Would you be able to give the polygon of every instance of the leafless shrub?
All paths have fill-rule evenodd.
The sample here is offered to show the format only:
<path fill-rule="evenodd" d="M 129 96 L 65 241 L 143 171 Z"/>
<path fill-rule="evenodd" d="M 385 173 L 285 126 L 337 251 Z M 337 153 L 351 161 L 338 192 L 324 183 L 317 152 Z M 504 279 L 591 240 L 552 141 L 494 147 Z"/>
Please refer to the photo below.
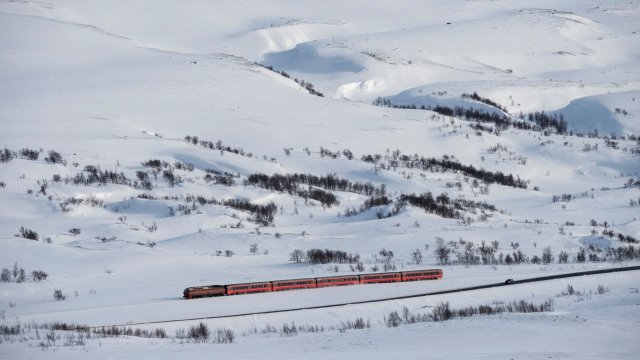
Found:
<path fill-rule="evenodd" d="M 65 300 L 66 296 L 63 295 L 61 290 L 57 289 L 55 289 L 53 295 L 54 299 L 57 301 Z"/>
<path fill-rule="evenodd" d="M 66 166 L 66 160 L 64 160 L 61 154 L 53 150 L 48 151 L 48 156 L 44 159 L 47 163 L 58 164 L 58 163 Z"/>
<path fill-rule="evenodd" d="M 207 325 L 202 322 L 198 323 L 200 324 L 190 327 L 187 333 L 187 337 L 195 342 L 205 342 L 209 339 L 210 335 L 210 331 Z"/>
<path fill-rule="evenodd" d="M 93 333 L 99 336 L 104 337 L 110 337 L 129 336 L 149 338 L 166 338 L 167 336 L 166 331 L 162 328 L 158 328 L 151 330 L 137 328 L 125 327 L 112 326 L 108 327 L 104 327 L 98 328 L 93 330 Z M 89 327 L 86 327 L 88 332 Z"/>
<path fill-rule="evenodd" d="M 250 250 L 249 248 L 250 253 L 254 254 L 255 255 L 258 251 L 258 244 L 256 243 L 252 243 L 250 246 Z"/>
<path fill-rule="evenodd" d="M 297 249 L 290 253 L 290 257 L 289 261 L 295 262 L 296 263 L 301 263 L 304 257 L 304 253 L 302 251 L 302 250 Z"/>
<path fill-rule="evenodd" d="M 233 343 L 235 336 L 234 332 L 232 330 L 225 328 L 218 328 L 215 332 L 213 337 L 212 340 L 214 343 Z"/>
<path fill-rule="evenodd" d="M 7 268 L 3 268 L 1 272 L 0 273 L 0 282 L 10 282 L 12 278 L 11 271 Z"/>
<path fill-rule="evenodd" d="M 38 241 L 39 237 L 38 233 L 30 229 L 25 227 L 21 227 L 19 230 L 19 237 L 23 238 Z"/>
<path fill-rule="evenodd" d="M 176 339 L 181 340 L 183 340 L 187 338 L 187 335 L 185 329 L 177 329 L 176 332 L 176 336 L 175 334 Z"/>
<path fill-rule="evenodd" d="M 447 302 L 441 302 L 440 304 L 436 305 L 432 311 L 430 319 L 434 321 L 445 321 L 450 319 L 454 317 L 454 313 L 452 312 L 450 308 L 450 304 Z"/>
<path fill-rule="evenodd" d="M 396 310 L 388 314 L 389 315 L 384 318 L 384 321 L 387 327 L 397 327 L 402 324 L 402 319 Z"/>
<path fill-rule="evenodd" d="M 349 320 L 346 322 L 341 322 L 338 326 L 338 331 L 340 332 L 344 332 L 349 329 L 362 329 L 369 328 L 371 327 L 370 322 L 369 320 L 366 321 L 362 318 L 358 318 L 353 321 Z"/>
<path fill-rule="evenodd" d="M 551 263 L 553 261 L 553 257 L 551 248 L 549 247 L 545 247 L 547 248 L 544 248 L 541 260 L 544 265 Z"/>
<path fill-rule="evenodd" d="M 44 280 L 48 277 L 48 274 L 46 272 L 39 270 L 34 270 L 36 271 L 32 271 L 31 276 L 33 280 L 33 281 L 38 282 Z"/>
<path fill-rule="evenodd" d="M 281 332 L 281 336 L 286 336 L 290 337 L 293 336 L 297 336 L 298 333 L 297 328 L 293 322 L 292 321 L 291 325 L 285 324 L 282 325 Z"/>
<path fill-rule="evenodd" d="M 569 254 L 565 251 L 561 251 L 558 257 L 558 262 L 561 263 L 567 263 L 569 259 Z"/>
<path fill-rule="evenodd" d="M 19 322 L 16 322 L 16 325 L 0 324 L 0 335 L 19 335 L 24 333 L 24 329 L 23 325 Z"/>
<path fill-rule="evenodd" d="M 566 288 L 562 292 L 557 295 L 560 296 L 568 296 L 580 294 L 580 292 L 575 290 L 575 289 L 572 284 L 568 284 Z"/>
<path fill-rule="evenodd" d="M 420 322 L 437 321 L 445 321 L 456 318 L 470 317 L 476 315 L 493 315 L 506 312 L 511 313 L 524 313 L 553 311 L 554 302 L 551 298 L 542 303 L 536 304 L 522 300 L 504 304 L 495 302 L 490 305 L 470 306 L 457 309 L 452 309 L 448 302 L 443 302 L 435 306 L 430 313 L 411 313 L 407 307 L 403 308 L 402 316 L 396 311 L 392 312 L 384 318 L 385 324 L 389 327 L 396 327 L 402 324 L 411 324 Z"/>
<path fill-rule="evenodd" d="M 411 252 L 412 260 L 415 264 L 419 265 L 422 263 L 422 259 L 423 257 L 421 252 L 420 249 L 415 249 L 415 251 Z"/>

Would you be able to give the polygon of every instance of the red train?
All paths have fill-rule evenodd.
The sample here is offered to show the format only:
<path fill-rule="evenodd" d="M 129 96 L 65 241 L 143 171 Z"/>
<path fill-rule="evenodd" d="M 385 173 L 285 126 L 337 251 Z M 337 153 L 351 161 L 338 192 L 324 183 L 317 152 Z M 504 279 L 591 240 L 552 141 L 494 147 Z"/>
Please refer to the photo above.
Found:
<path fill-rule="evenodd" d="M 206 297 L 255 293 L 324 287 L 376 283 L 400 282 L 407 281 L 434 280 L 440 279 L 444 276 L 441 269 L 429 269 L 427 270 L 419 270 L 400 272 L 374 273 L 368 274 L 295 279 L 223 285 L 216 285 L 192 287 L 186 288 L 183 293 L 184 298 L 188 299 Z"/>

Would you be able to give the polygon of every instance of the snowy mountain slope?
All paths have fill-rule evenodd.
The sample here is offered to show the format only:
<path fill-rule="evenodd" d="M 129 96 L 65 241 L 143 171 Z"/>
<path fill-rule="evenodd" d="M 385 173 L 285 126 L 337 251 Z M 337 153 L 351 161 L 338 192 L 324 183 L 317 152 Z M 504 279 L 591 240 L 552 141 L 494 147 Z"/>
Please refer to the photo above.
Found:
<path fill-rule="evenodd" d="M 371 4 L 356 1 L 300 4 L 294 1 L 227 2 L 161 2 L 7 1 L 0 3 L 0 82 L 0 155 L 12 158 L 0 163 L 0 268 L 47 271 L 45 281 L 1 282 L 0 309 L 2 323 L 66 321 L 94 325 L 183 318 L 243 312 L 259 304 L 264 309 L 353 301 L 531 276 L 637 263 L 640 224 L 638 220 L 638 83 L 637 3 L 616 1 L 538 2 L 535 9 L 526 1 L 411 1 Z M 358 255 L 366 272 L 385 267 L 383 248 L 394 252 L 389 262 L 396 270 L 443 267 L 444 281 L 340 288 L 186 301 L 180 295 L 186 286 L 347 274 L 358 264 L 291 263 L 292 250 L 336 249 Z M 474 122 L 425 110 L 395 109 L 369 104 L 381 95 L 398 104 L 464 106 L 504 115 L 489 104 L 459 96 L 475 92 L 498 103 L 514 115 L 541 110 L 562 112 L 570 128 L 582 133 L 598 130 L 599 138 Z M 601 278 L 615 289 L 604 300 L 616 315 L 611 321 L 625 329 L 634 319 L 620 315 L 637 298 L 624 292 L 637 287 L 636 275 Z M 295 314 L 294 321 L 334 324 L 356 314 L 377 319 L 407 304 L 392 302 L 383 306 Z M 504 292 L 491 290 L 476 296 L 483 302 L 518 300 L 532 292 L 536 301 L 557 294 L 567 283 Z M 445 216 L 442 211 L 423 208 L 415 198 L 427 192 L 459 211 Z M 315 175 L 317 181 L 299 182 L 289 191 L 276 189 L 274 175 Z M 259 61 L 314 84 L 326 97 L 313 96 L 294 81 L 254 63 Z M 28 344 L 0 344 L 0 355 L 18 358 L 34 353 Z M 440 237 L 452 252 L 449 264 L 439 264 L 435 251 Z M 240 319 L 211 325 L 248 331 L 253 320 Z M 630 359 L 636 348 L 624 338 L 621 348 L 606 351 Z M 465 268 L 463 256 L 466 245 L 480 263 Z M 367 336 L 374 338 L 391 334 L 379 321 Z M 351 185 L 342 187 L 322 184 L 328 173 Z M 552 264 L 534 263 L 548 246 L 553 252 Z M 540 355 L 525 344 L 505 351 L 511 356 L 525 352 Z M 484 265 L 478 256 L 495 242 L 494 256 Z M 435 331 L 430 326 L 402 329 L 424 335 Z M 282 339 L 257 337 L 274 350 Z M 368 208 L 364 203 L 385 194 L 388 200 Z M 520 251 L 526 258 L 521 265 L 506 261 Z M 26 240 L 23 229 L 37 231 L 38 241 Z M 479 304 L 448 297 L 456 307 Z M 53 290 L 63 290 L 65 301 L 53 301 Z M 578 309 L 586 317 L 600 318 L 592 309 Z M 453 330 L 467 326 L 465 318 L 450 325 Z M 504 317 L 487 320 L 497 330 Z M 260 174 L 271 177 L 268 182 L 251 181 Z M 289 318 L 270 318 L 277 327 Z M 598 286 L 584 278 L 584 289 Z M 171 337 L 177 326 L 166 324 Z M 557 263 L 565 251 L 568 263 Z M 498 353 L 485 347 L 488 358 Z M 424 258 L 415 262 L 416 248 Z M 63 161 L 52 160 L 52 149 Z M 160 354 L 165 343 L 152 348 Z M 481 328 L 485 320 L 471 319 Z M 539 328 L 551 325 L 541 318 Z M 592 258 L 578 262 L 582 253 Z"/>

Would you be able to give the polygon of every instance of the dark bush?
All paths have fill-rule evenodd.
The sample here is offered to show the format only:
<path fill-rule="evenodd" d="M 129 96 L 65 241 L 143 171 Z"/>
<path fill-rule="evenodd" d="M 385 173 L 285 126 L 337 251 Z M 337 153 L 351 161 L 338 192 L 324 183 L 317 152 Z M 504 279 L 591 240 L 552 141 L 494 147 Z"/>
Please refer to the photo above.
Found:
<path fill-rule="evenodd" d="M 561 251 L 558 257 L 558 262 L 561 263 L 567 263 L 569 258 L 569 254 L 565 251 Z"/>
<path fill-rule="evenodd" d="M 37 241 L 39 238 L 39 237 L 38 233 L 28 228 L 22 227 L 19 230 L 19 236 L 23 238 Z"/>
<path fill-rule="evenodd" d="M 63 295 L 61 290 L 57 289 L 58 290 L 54 290 L 53 298 L 57 301 L 65 300 L 66 296 Z"/>
<path fill-rule="evenodd" d="M 4 150 L 0 150 L 0 162 L 5 163 L 10 161 L 16 157 L 16 153 L 6 148 L 2 149 Z"/>
<path fill-rule="evenodd" d="M 331 193 L 317 189 L 320 188 L 331 191 L 340 191 L 351 192 L 369 196 L 378 195 L 385 195 L 386 191 L 384 185 L 377 187 L 370 183 L 362 183 L 358 182 L 354 183 L 346 179 L 339 178 L 334 174 L 328 174 L 324 176 L 317 176 L 309 174 L 288 174 L 284 175 L 276 174 L 270 176 L 265 174 L 257 173 L 249 175 L 245 181 L 245 185 L 252 185 L 271 190 L 273 190 L 316 200 L 327 206 L 332 206 L 338 204 L 337 198 Z M 301 184 L 307 185 L 309 189 L 299 189 Z"/>
<path fill-rule="evenodd" d="M 45 272 L 40 270 L 36 270 L 31 273 L 32 280 L 38 282 L 44 280 L 48 277 L 48 274 Z"/>
<path fill-rule="evenodd" d="M 402 324 L 402 319 L 398 313 L 399 312 L 395 311 L 390 313 L 389 314 L 385 319 L 385 322 L 388 328 L 389 327 L 397 327 Z"/>
<path fill-rule="evenodd" d="M 458 117 L 479 122 L 494 123 L 498 129 L 505 129 L 511 126 L 523 130 L 534 130 L 541 131 L 547 128 L 553 128 L 560 134 L 565 134 L 567 131 L 567 124 L 562 114 L 546 115 L 544 111 L 540 112 L 529 113 L 526 117 L 522 114 L 521 119 L 527 118 L 530 122 L 513 120 L 504 115 L 472 108 L 465 108 L 461 106 L 450 107 L 438 105 L 432 108 L 431 106 L 425 107 L 424 105 L 419 108 L 422 110 L 431 110 L 445 116 Z M 387 98 L 379 97 L 373 102 L 374 105 L 405 109 L 419 109 L 415 104 L 402 105 L 394 104 Z"/>
<path fill-rule="evenodd" d="M 9 282 L 12 280 L 12 276 L 11 271 L 7 268 L 3 268 L 1 272 L 0 273 L 0 282 Z"/>
<path fill-rule="evenodd" d="M 167 162 L 156 159 L 151 159 L 140 163 L 145 167 L 154 168 L 158 169 L 165 168 L 169 167 L 171 165 Z"/>
<path fill-rule="evenodd" d="M 33 160 L 38 160 L 41 150 L 37 150 L 33 149 L 24 148 L 19 151 L 19 157 L 24 159 Z"/>
<path fill-rule="evenodd" d="M 163 178 L 168 182 L 171 187 L 173 187 L 177 184 L 181 183 L 182 182 L 180 176 L 175 175 L 172 170 L 164 170 L 163 173 Z"/>
<path fill-rule="evenodd" d="M 205 325 L 202 321 L 197 325 L 191 326 L 188 331 L 187 336 L 191 339 L 196 342 L 205 342 L 209 339 L 210 335 L 210 331 L 206 324 Z"/>
<path fill-rule="evenodd" d="M 550 247 L 546 247 L 543 251 L 542 257 L 541 259 L 543 264 L 545 264 L 545 265 L 550 263 L 553 261 L 553 257 L 552 252 Z"/>
<path fill-rule="evenodd" d="M 217 329 L 216 330 L 212 339 L 212 342 L 220 344 L 223 343 L 233 343 L 233 342 L 235 338 L 235 334 L 232 330 L 225 328 L 219 329 L 221 328 Z"/>
<path fill-rule="evenodd" d="M 61 154 L 53 150 L 48 151 L 48 155 L 44 160 L 48 163 L 57 164 L 61 164 L 66 166 L 66 162 L 63 158 Z"/>
<path fill-rule="evenodd" d="M 304 258 L 304 254 L 302 250 L 297 249 L 290 253 L 290 257 L 289 261 L 290 261 L 297 263 L 301 263 Z"/>
<path fill-rule="evenodd" d="M 494 107 L 506 113 L 507 113 L 507 109 L 506 108 L 487 98 L 484 98 L 480 96 L 475 92 L 471 94 L 464 93 L 460 96 L 464 98 L 469 98 L 486 104 Z"/>
<path fill-rule="evenodd" d="M 450 306 L 448 302 L 442 302 L 438 304 L 432 309 L 431 319 L 434 321 L 445 321 L 451 319 L 454 315 L 450 308 Z"/>
<path fill-rule="evenodd" d="M 311 249 L 306 252 L 306 258 L 310 263 L 315 264 L 338 263 L 355 263 L 359 262 L 360 256 L 357 254 L 353 255 L 344 251 L 336 250 L 324 249 L 326 250 L 318 249 Z"/>

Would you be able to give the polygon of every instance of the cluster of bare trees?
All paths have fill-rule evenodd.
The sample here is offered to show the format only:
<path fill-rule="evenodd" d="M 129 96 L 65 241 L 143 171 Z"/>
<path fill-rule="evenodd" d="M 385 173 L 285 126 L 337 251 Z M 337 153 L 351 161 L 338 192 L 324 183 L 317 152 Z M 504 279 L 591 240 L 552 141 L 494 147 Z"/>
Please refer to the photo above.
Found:
<path fill-rule="evenodd" d="M 512 119 L 508 116 L 494 112 L 486 111 L 474 108 L 466 108 L 462 106 L 457 106 L 451 107 L 440 105 L 433 107 L 424 105 L 420 106 L 413 104 L 393 104 L 389 98 L 379 97 L 373 101 L 374 105 L 394 108 L 430 110 L 446 116 L 462 118 L 478 122 L 493 123 L 500 129 L 505 129 L 512 127 L 524 130 L 532 130 L 541 131 L 548 128 L 553 128 L 557 133 L 562 134 L 567 133 L 567 123 L 562 114 L 547 114 L 543 111 L 530 113 L 526 115 L 520 114 L 520 119 L 529 121 L 520 121 Z M 490 100 L 476 96 L 481 101 L 501 109 L 502 107 Z M 470 97 L 474 95 L 463 94 Z"/>
<path fill-rule="evenodd" d="M 7 268 L 3 268 L 0 272 L 0 282 L 12 282 L 21 283 L 27 281 L 27 273 L 24 268 L 18 266 L 18 263 L 16 262 L 11 270 Z M 40 270 L 35 270 L 30 273 L 30 277 L 34 282 L 38 282 L 46 279 L 49 275 L 45 272 Z"/>
<path fill-rule="evenodd" d="M 424 171 L 437 172 L 459 172 L 465 175 L 487 183 L 488 184 L 495 183 L 512 187 L 526 189 L 530 181 L 519 178 L 521 177 L 510 174 L 505 174 L 499 171 L 493 172 L 486 170 L 482 168 L 478 169 L 472 165 L 466 165 L 459 162 L 452 156 L 444 155 L 440 158 L 427 157 L 416 154 L 412 155 L 403 154 L 399 149 L 385 155 L 377 154 L 367 154 L 362 156 L 361 160 L 366 162 L 373 163 L 382 168 L 393 169 L 400 167 L 411 169 L 419 169 Z"/>

